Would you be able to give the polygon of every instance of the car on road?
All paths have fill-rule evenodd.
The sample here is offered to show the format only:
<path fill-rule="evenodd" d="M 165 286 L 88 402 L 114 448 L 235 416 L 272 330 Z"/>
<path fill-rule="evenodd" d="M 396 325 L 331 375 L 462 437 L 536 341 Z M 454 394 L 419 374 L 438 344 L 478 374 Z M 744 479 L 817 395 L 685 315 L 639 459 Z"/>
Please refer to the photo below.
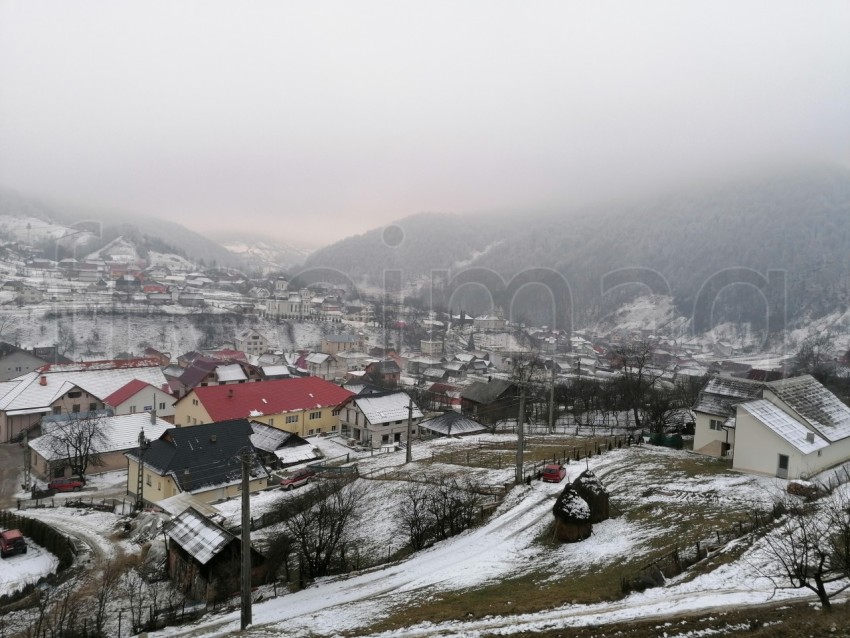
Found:
<path fill-rule="evenodd" d="M 6 558 L 17 553 L 26 554 L 27 550 L 27 546 L 26 541 L 21 532 L 17 529 L 10 529 L 0 533 L 0 557 Z"/>
<path fill-rule="evenodd" d="M 59 478 L 51 480 L 48 484 L 48 489 L 57 491 L 58 492 L 62 492 L 81 491 L 85 484 L 85 481 L 79 478 L 74 477 L 70 478 Z"/>
<path fill-rule="evenodd" d="M 295 471 L 281 480 L 280 485 L 281 489 L 290 490 L 299 487 L 308 483 L 316 477 L 316 471 L 306 467 Z"/>
<path fill-rule="evenodd" d="M 557 464 L 547 464 L 543 469 L 541 473 L 541 480 L 545 482 L 559 483 L 566 477 L 566 469 L 563 465 Z"/>

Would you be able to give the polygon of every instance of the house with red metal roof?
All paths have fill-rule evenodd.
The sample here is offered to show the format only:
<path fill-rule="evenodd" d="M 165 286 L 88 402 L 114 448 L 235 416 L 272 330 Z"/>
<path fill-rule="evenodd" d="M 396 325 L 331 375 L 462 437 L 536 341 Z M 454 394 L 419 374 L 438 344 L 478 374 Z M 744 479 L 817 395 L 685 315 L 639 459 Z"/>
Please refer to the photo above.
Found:
<path fill-rule="evenodd" d="M 289 379 L 280 379 L 240 384 L 195 387 L 175 403 L 174 424 L 182 427 L 221 421 L 244 418 L 303 436 L 332 433 L 340 430 L 339 408 L 353 393 L 323 379 L 308 376 Z"/>
<path fill-rule="evenodd" d="M 105 406 L 112 409 L 115 415 L 121 415 L 155 411 L 157 417 L 172 423 L 174 414 L 174 399 L 170 392 L 170 386 L 166 383 L 158 387 L 139 379 L 133 379 L 104 399 Z"/>

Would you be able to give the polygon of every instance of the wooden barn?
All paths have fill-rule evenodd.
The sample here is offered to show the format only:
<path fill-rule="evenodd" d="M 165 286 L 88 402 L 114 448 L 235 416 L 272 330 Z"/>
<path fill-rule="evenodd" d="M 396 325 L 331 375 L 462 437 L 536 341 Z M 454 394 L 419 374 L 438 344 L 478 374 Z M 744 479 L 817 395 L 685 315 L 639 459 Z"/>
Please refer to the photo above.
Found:
<path fill-rule="evenodd" d="M 223 599 L 240 591 L 241 539 L 214 523 L 191 506 L 165 526 L 164 531 L 168 539 L 168 552 L 167 565 L 168 575 L 179 589 L 189 598 L 210 601 Z M 252 548 L 252 587 L 263 583 L 266 575 L 265 558 Z"/>

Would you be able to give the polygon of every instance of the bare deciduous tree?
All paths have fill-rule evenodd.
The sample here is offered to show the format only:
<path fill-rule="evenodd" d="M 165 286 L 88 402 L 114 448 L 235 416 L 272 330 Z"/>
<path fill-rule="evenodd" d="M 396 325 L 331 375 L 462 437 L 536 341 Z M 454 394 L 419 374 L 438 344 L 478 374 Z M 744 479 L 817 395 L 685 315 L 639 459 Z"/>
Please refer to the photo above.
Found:
<path fill-rule="evenodd" d="M 825 610 L 831 610 L 831 599 L 850 586 L 850 504 L 847 499 L 836 493 L 820 502 L 802 504 L 786 498 L 782 504 L 786 511 L 777 528 L 764 537 L 765 549 L 773 567 L 766 574 L 777 587 L 807 588 L 814 592 Z"/>
<path fill-rule="evenodd" d="M 60 459 L 69 466 L 74 474 L 84 477 L 90 466 L 98 466 L 101 462 L 100 453 L 104 448 L 107 441 L 107 436 L 104 430 L 105 415 L 91 412 L 84 413 L 72 413 L 61 419 L 51 421 L 43 426 L 43 432 L 42 436 L 55 459 Z"/>

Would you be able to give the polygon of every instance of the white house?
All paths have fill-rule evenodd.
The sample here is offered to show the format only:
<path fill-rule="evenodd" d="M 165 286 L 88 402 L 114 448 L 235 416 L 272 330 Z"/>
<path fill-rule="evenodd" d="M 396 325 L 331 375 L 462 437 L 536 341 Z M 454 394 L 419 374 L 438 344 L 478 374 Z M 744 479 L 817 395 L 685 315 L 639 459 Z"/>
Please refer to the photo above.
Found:
<path fill-rule="evenodd" d="M 410 438 L 418 438 L 418 425 L 424 415 L 405 392 L 387 392 L 368 395 L 359 395 L 352 397 L 344 404 L 340 413 L 343 434 L 368 447 L 378 448 L 407 442 L 408 420 L 411 414 Z"/>
<path fill-rule="evenodd" d="M 157 417 L 173 423 L 173 419 L 175 411 L 174 404 L 174 399 L 168 391 L 168 383 L 158 388 L 142 380 L 134 379 L 129 382 L 104 399 L 104 404 L 113 410 L 115 415 L 123 415 L 155 411 Z"/>
<path fill-rule="evenodd" d="M 732 469 L 790 479 L 806 479 L 826 469 L 850 460 L 850 406 L 846 405 L 810 375 L 763 383 L 713 378 L 703 391 L 694 409 L 696 416 L 694 451 L 715 455 L 732 455 Z M 725 405 L 731 413 L 723 415 Z"/>

